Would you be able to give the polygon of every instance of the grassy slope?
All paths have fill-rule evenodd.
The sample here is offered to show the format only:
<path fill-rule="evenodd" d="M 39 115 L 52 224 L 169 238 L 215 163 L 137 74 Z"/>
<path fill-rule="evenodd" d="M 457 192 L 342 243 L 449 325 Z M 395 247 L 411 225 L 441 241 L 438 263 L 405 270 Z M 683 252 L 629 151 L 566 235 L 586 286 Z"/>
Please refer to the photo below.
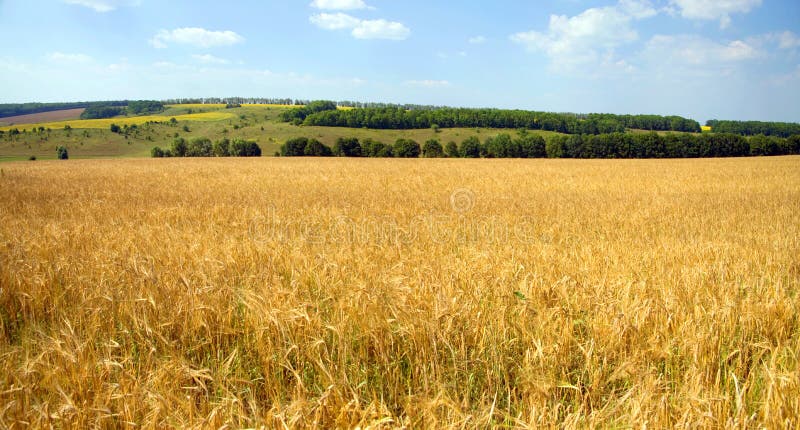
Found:
<path fill-rule="evenodd" d="M 428 139 L 437 138 L 444 143 L 452 140 L 459 143 L 470 136 L 476 136 L 483 140 L 487 137 L 501 133 L 514 133 L 514 130 L 462 128 L 443 129 L 437 134 L 430 129 L 412 130 L 381 130 L 326 127 L 300 127 L 280 122 L 277 116 L 287 107 L 247 105 L 241 108 L 226 110 L 223 105 L 212 105 L 204 106 L 171 106 L 157 117 L 130 117 L 98 120 L 94 123 L 78 122 L 67 122 L 37 125 L 53 130 L 39 134 L 27 133 L 12 138 L 7 135 L 0 139 L 0 161 L 21 160 L 33 155 L 40 159 L 55 159 L 55 148 L 59 145 L 66 145 L 72 158 L 114 157 L 147 157 L 153 146 L 169 147 L 176 134 L 187 139 L 203 136 L 215 140 L 223 137 L 252 139 L 258 141 L 264 155 L 272 155 L 286 139 L 300 136 L 313 137 L 328 145 L 333 145 L 337 138 L 354 136 L 360 139 L 370 138 L 390 144 L 399 138 L 411 138 L 421 143 Z M 118 124 L 144 122 L 142 118 L 167 122 L 172 116 L 180 119 L 177 126 L 162 124 L 140 125 L 144 128 L 138 136 L 131 136 L 127 139 L 122 135 L 111 133 L 108 127 L 112 122 Z M 21 124 L 14 127 L 30 130 L 33 126 Z M 71 131 L 62 130 L 65 123 L 74 127 Z M 230 115 L 227 119 L 208 120 L 212 118 L 220 118 L 223 114 Z M 554 133 L 535 131 L 545 136 Z M 183 130 L 184 125 L 190 129 L 189 133 Z M 93 129 L 78 129 L 89 126 Z"/>

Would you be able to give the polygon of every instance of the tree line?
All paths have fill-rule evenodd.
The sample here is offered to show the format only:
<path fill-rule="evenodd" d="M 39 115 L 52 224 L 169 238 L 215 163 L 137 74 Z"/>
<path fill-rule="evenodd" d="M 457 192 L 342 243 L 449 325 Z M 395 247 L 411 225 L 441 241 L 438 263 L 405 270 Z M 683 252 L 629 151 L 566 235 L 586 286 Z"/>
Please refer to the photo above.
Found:
<path fill-rule="evenodd" d="M 713 120 L 707 120 L 706 125 L 712 127 L 712 132 L 727 133 L 733 133 L 747 136 L 762 135 L 768 136 L 787 137 L 794 135 L 800 135 L 800 123 L 773 122 L 751 121 Z"/>
<path fill-rule="evenodd" d="M 143 115 L 161 112 L 164 110 L 164 105 L 158 101 L 133 101 L 127 102 L 127 105 L 118 105 L 113 102 L 108 104 L 104 103 L 96 103 L 88 106 L 80 116 L 81 119 L 99 119 L 110 118 L 125 114 L 136 115 Z"/>
<path fill-rule="evenodd" d="M 317 110 L 292 109 L 283 113 L 280 118 L 284 121 L 311 126 L 320 126 L 383 129 L 412 129 L 465 127 L 543 130 L 569 134 L 604 134 L 625 131 L 629 128 L 658 131 L 700 132 L 700 125 L 696 121 L 676 116 L 640 115 L 590 114 L 581 115 L 568 113 L 557 113 L 517 110 L 454 108 L 419 109 L 405 109 L 397 107 L 338 110 L 332 101 L 325 104 L 316 104 Z"/>
<path fill-rule="evenodd" d="M 214 142 L 205 137 L 197 137 L 187 141 L 186 139 L 179 137 L 172 141 L 171 147 L 167 149 L 163 149 L 157 146 L 152 148 L 151 152 L 151 156 L 155 158 L 170 157 L 261 157 L 261 149 L 257 143 L 251 140 L 223 138 Z"/>
<path fill-rule="evenodd" d="M 613 133 L 593 135 L 580 134 L 570 135 L 554 135 L 545 139 L 537 134 L 521 131 L 515 136 L 505 133 L 487 138 L 482 142 L 475 136 L 468 137 L 459 144 L 451 141 L 444 145 L 437 139 L 431 139 L 420 145 L 411 139 L 399 139 L 393 144 L 386 144 L 372 139 L 338 138 L 332 148 L 313 138 L 299 137 L 287 140 L 280 148 L 280 156 L 325 156 L 414 158 L 418 157 L 507 158 L 679 158 L 726 157 L 800 154 L 800 135 L 783 138 L 760 135 L 748 138 L 730 133 L 697 134 L 669 133 L 662 135 L 654 132 L 644 133 Z"/>

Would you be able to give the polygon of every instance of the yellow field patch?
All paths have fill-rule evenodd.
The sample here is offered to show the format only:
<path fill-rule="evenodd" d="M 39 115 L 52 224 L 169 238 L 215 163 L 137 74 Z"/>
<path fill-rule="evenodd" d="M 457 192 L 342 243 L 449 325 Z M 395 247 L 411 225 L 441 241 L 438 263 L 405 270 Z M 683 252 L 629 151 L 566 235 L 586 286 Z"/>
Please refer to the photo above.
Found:
<path fill-rule="evenodd" d="M 225 108 L 226 104 L 172 104 L 164 106 L 167 108 L 221 108 Z"/>
<path fill-rule="evenodd" d="M 111 124 L 116 124 L 121 126 L 128 125 L 140 125 L 150 121 L 159 122 L 166 122 L 173 118 L 179 121 L 186 121 L 209 122 L 225 120 L 235 117 L 233 113 L 215 111 L 213 112 L 208 112 L 180 115 L 173 116 L 155 115 L 101 119 L 60 121 L 55 122 L 32 124 L 16 124 L 12 126 L 0 127 L 0 131 L 7 131 L 15 128 L 21 130 L 41 127 L 55 129 L 63 128 L 67 125 L 74 129 L 102 129 L 109 128 Z"/>
<path fill-rule="evenodd" d="M 711 126 L 701 126 L 701 131 L 706 132 L 708 132 L 712 130 Z"/>

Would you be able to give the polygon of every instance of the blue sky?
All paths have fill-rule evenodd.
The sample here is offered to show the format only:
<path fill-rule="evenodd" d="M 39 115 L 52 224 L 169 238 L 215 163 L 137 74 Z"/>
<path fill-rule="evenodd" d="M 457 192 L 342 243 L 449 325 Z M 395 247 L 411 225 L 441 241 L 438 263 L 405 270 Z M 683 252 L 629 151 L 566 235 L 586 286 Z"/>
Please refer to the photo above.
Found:
<path fill-rule="evenodd" d="M 710 118 L 800 121 L 800 2 L 793 0 L 509 0 L 479 1 L 355 0 L 227 1 L 209 0 L 0 0 L 0 37 L 5 42 L 0 53 L 0 102 L 248 96 L 369 101 L 584 112 L 679 114 L 703 121 Z"/>

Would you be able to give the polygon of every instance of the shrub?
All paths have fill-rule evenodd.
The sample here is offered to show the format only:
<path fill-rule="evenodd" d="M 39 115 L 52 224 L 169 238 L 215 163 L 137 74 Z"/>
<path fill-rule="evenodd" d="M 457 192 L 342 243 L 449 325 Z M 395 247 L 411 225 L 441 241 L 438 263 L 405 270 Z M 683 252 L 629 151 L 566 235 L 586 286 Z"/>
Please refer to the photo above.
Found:
<path fill-rule="evenodd" d="M 395 157 L 404 158 L 415 158 L 419 157 L 420 153 L 420 147 L 418 143 L 413 140 L 409 139 L 403 139 L 401 138 L 396 141 L 393 148 L 393 152 Z"/>
<path fill-rule="evenodd" d="M 308 142 L 308 139 L 304 137 L 298 137 L 286 141 L 280 148 L 280 154 L 283 156 L 301 156 L 305 155 L 305 149 Z"/>
<path fill-rule="evenodd" d="M 154 158 L 160 158 L 164 157 L 164 152 L 160 147 L 156 146 L 151 149 L 151 156 Z"/>
<path fill-rule="evenodd" d="M 555 135 L 546 140 L 546 153 L 547 157 L 552 158 L 561 158 L 564 154 L 563 146 L 566 140 L 566 136 L 559 135 Z"/>
<path fill-rule="evenodd" d="M 173 140 L 171 147 L 171 152 L 172 156 L 177 157 L 182 157 L 186 156 L 187 150 L 187 143 L 185 139 L 181 137 L 178 137 Z"/>
<path fill-rule="evenodd" d="M 239 139 L 234 139 L 230 146 L 230 153 L 232 156 L 247 157 L 261 157 L 261 149 L 255 141 Z"/>
<path fill-rule="evenodd" d="M 370 138 L 368 138 L 361 142 L 362 151 L 362 155 L 368 157 L 384 157 L 388 156 L 391 157 L 391 147 L 379 141 L 375 141 Z M 389 149 L 388 154 L 387 153 L 387 148 Z"/>
<path fill-rule="evenodd" d="M 461 145 L 460 152 L 461 156 L 467 158 L 480 158 L 482 150 L 482 146 L 478 138 L 474 136 L 471 136 L 463 141 Z"/>
<path fill-rule="evenodd" d="M 306 145 L 304 149 L 304 156 L 332 156 L 332 149 L 317 140 L 312 138 L 313 139 L 308 140 Z"/>
<path fill-rule="evenodd" d="M 539 135 L 535 135 L 526 133 L 514 141 L 519 150 L 518 156 L 522 158 L 542 158 L 546 156 L 546 146 L 544 138 Z"/>
<path fill-rule="evenodd" d="M 360 144 L 357 138 L 338 138 L 332 150 L 333 154 L 337 156 L 356 157 L 362 156 L 362 149 Z"/>
<path fill-rule="evenodd" d="M 225 138 L 216 141 L 213 145 L 212 150 L 213 155 L 219 157 L 225 157 L 230 156 L 230 139 Z"/>
<path fill-rule="evenodd" d="M 441 143 L 436 139 L 428 139 L 424 144 L 422 148 L 422 156 L 426 158 L 440 158 L 444 156 L 444 152 Z"/>
<path fill-rule="evenodd" d="M 503 133 L 491 138 L 488 138 L 484 146 L 485 150 L 485 156 L 488 158 L 518 158 L 520 152 L 508 134 Z"/>
<path fill-rule="evenodd" d="M 445 149 L 445 153 L 447 157 L 456 158 L 460 157 L 459 149 L 455 141 L 450 141 L 446 144 Z"/>
<path fill-rule="evenodd" d="M 56 149 L 57 155 L 57 159 L 61 160 L 65 160 L 69 158 L 67 148 L 64 146 L 58 146 Z"/>
<path fill-rule="evenodd" d="M 192 139 L 189 143 L 186 150 L 186 156 L 191 157 L 208 157 L 212 155 L 212 143 L 209 138 L 202 137 L 198 137 Z"/>
<path fill-rule="evenodd" d="M 30 161 L 36 161 L 37 157 L 35 155 L 31 155 L 28 159 Z"/>
<path fill-rule="evenodd" d="M 110 131 L 113 133 L 120 133 L 121 129 L 117 124 L 113 124 L 113 122 L 110 126 Z"/>

